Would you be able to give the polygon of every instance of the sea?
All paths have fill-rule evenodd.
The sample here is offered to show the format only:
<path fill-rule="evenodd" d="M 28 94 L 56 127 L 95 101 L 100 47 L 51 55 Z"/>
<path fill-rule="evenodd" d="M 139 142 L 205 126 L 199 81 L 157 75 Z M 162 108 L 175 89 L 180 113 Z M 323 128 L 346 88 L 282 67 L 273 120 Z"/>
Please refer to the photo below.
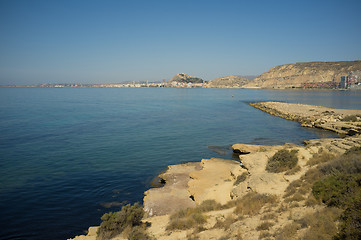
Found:
<path fill-rule="evenodd" d="M 231 145 L 237 143 L 274 145 L 289 142 L 302 145 L 304 140 L 328 137 L 337 137 L 337 135 L 323 130 L 304 128 L 297 123 L 267 114 L 250 106 L 249 102 L 266 101 L 271 100 L 319 105 L 337 108 L 361 109 L 361 91 L 324 91 L 233 89 L 186 89 L 164 88 L 0 88 L 0 239 L 67 239 L 84 233 L 88 227 L 101 224 L 100 218 L 105 212 L 119 211 L 122 206 L 129 203 L 142 202 L 145 190 L 154 187 L 154 179 L 170 165 L 215 157 L 229 159 L 237 159 L 232 153 Z"/>

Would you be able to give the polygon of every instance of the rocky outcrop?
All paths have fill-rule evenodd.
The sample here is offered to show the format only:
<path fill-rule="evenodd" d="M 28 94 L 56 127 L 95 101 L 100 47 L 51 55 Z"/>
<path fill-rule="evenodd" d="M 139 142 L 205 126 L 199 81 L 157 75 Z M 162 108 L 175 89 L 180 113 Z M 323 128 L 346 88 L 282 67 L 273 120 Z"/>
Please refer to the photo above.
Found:
<path fill-rule="evenodd" d="M 238 76 L 225 76 L 227 77 L 223 77 L 217 78 L 209 82 L 207 86 L 209 88 L 240 88 L 251 81 L 246 78 Z"/>
<path fill-rule="evenodd" d="M 197 235 L 198 239 L 257 239 L 264 238 L 266 232 L 273 237 L 290 224 L 299 222 L 311 214 L 323 209 L 321 205 L 309 205 L 305 197 L 310 193 L 311 189 L 303 189 L 304 193 L 296 198 L 296 193 L 292 198 L 285 195 L 286 191 L 291 185 L 295 188 L 297 181 L 302 187 L 304 180 L 302 178 L 308 170 L 317 167 L 309 164 L 309 160 L 319 153 L 327 153 L 337 156 L 355 146 L 361 146 L 361 135 L 356 134 L 342 138 L 314 139 L 305 142 L 305 146 L 300 146 L 293 144 L 266 146 L 242 144 L 236 144 L 232 146 L 234 151 L 240 154 L 240 161 L 227 160 L 215 158 L 209 159 L 204 159 L 200 162 L 182 164 L 169 166 L 167 171 L 159 176 L 165 183 L 164 187 L 147 190 L 144 200 L 144 207 L 149 217 L 142 220 L 148 224 L 147 232 L 156 239 L 163 240 L 189 239 L 189 236 Z M 299 121 L 306 126 L 320 127 L 342 133 L 349 133 L 351 129 L 358 131 L 355 127 L 361 127 L 361 116 L 356 116 L 361 110 L 352 110 L 334 109 L 309 105 L 274 102 L 252 104 L 252 105 L 267 112 L 287 119 Z M 170 214 L 181 209 L 197 206 L 206 200 L 214 200 L 219 203 L 224 204 L 232 200 L 236 203 L 249 192 L 271 195 L 275 197 L 274 203 L 259 208 L 259 213 L 240 215 L 235 213 L 235 208 L 230 205 L 224 209 L 206 212 L 207 223 L 201 228 L 194 225 L 194 229 L 169 231 L 167 227 L 170 219 Z M 267 162 L 275 153 L 282 149 L 293 150 L 297 151 L 298 167 L 297 171 L 274 173 L 266 171 Z M 74 240 L 91 240 L 96 238 L 96 227 L 89 229 L 88 235 L 77 236 Z M 304 239 L 305 229 L 298 228 L 291 238 L 281 238 L 284 239 Z M 271 222 L 271 226 L 267 231 L 260 231 L 262 223 Z M 355 122 L 347 122 L 343 125 L 343 120 L 351 115 L 356 117 Z M 125 239 L 120 236 L 112 239 L 117 240 Z M 221 226 L 228 221 L 229 227 Z M 338 129 L 341 124 L 344 128 Z"/>
<path fill-rule="evenodd" d="M 145 210 L 149 216 L 158 216 L 172 213 L 181 209 L 185 209 L 190 207 L 194 207 L 206 200 L 212 199 L 223 204 L 231 200 L 231 193 L 234 187 L 234 183 L 237 177 L 247 171 L 236 161 L 213 158 L 211 159 L 204 159 L 200 162 L 182 164 L 169 166 L 167 171 L 159 176 L 159 177 L 165 181 L 165 185 L 161 188 L 154 188 L 145 192 L 145 196 L 143 200 Z"/>
<path fill-rule="evenodd" d="M 251 103 L 252 106 L 270 114 L 301 123 L 301 125 L 305 127 L 320 128 L 331 131 L 335 132 L 342 135 L 350 135 L 361 134 L 361 110 L 335 109 L 326 107 L 302 104 L 295 104 L 279 102 L 260 102 L 258 103 Z"/>
<path fill-rule="evenodd" d="M 161 215 L 170 214 L 177 210 L 182 208 L 195 207 L 196 205 L 194 201 L 190 198 L 190 194 L 187 189 L 188 187 L 188 182 L 191 180 L 190 173 L 195 171 L 201 169 L 201 165 L 198 161 L 193 163 L 188 163 L 168 166 L 168 168 L 166 172 L 159 175 L 160 179 L 165 182 L 164 186 L 160 188 L 153 188 L 145 192 L 145 196 L 143 200 L 144 209 L 148 216 L 157 216 Z"/>
<path fill-rule="evenodd" d="M 203 79 L 191 76 L 185 73 L 180 73 L 176 75 L 166 83 L 171 84 L 172 82 L 183 83 L 203 83 Z"/>
<path fill-rule="evenodd" d="M 278 88 L 282 89 L 287 88 L 300 87 L 304 83 L 308 83 L 331 82 L 339 83 L 341 76 L 345 76 L 351 71 L 361 71 L 361 61 L 341 61 L 339 62 L 310 62 L 287 64 L 274 67 L 257 77 L 252 81 L 244 86 L 246 88 Z"/>

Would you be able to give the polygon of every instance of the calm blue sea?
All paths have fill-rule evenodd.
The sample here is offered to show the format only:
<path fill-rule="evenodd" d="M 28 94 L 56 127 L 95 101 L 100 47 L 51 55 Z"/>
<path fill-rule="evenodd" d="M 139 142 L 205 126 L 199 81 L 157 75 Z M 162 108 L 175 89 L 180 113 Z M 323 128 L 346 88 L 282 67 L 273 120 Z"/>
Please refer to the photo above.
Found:
<path fill-rule="evenodd" d="M 230 145 L 235 143 L 278 144 L 286 142 L 301 144 L 304 139 L 331 137 L 336 135 L 325 131 L 303 128 L 297 123 L 269 115 L 249 106 L 247 102 L 273 100 L 320 105 L 339 108 L 361 109 L 361 91 L 273 91 L 267 90 L 225 89 L 113 88 L 0 88 L 0 239 L 64 239 L 81 234 L 90 226 L 100 224 L 100 216 L 106 212 L 119 210 L 121 206 L 108 207 L 106 203 L 142 202 L 144 191 L 151 187 L 151 181 L 169 165 L 190 161 L 199 161 L 203 158 L 218 157 L 232 159 Z"/>

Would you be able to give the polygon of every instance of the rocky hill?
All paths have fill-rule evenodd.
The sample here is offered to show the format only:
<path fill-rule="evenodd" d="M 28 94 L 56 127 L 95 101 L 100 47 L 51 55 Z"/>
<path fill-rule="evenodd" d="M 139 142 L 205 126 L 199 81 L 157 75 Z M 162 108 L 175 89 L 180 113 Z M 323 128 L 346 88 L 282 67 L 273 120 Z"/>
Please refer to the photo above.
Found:
<path fill-rule="evenodd" d="M 288 88 L 301 87 L 303 83 L 323 83 L 328 82 L 339 83 L 341 76 L 345 76 L 351 71 L 361 71 L 361 61 L 340 61 L 338 62 L 308 62 L 288 64 L 277 66 L 272 68 L 266 72 L 257 77 L 252 81 L 243 87 L 250 88 L 281 88 L 279 89 Z"/>
<path fill-rule="evenodd" d="M 203 79 L 191 76 L 185 73 L 180 73 L 176 75 L 173 78 L 168 81 L 168 83 L 176 82 L 181 83 L 203 83 Z"/>
<path fill-rule="evenodd" d="M 209 88 L 239 88 L 251 81 L 246 78 L 238 76 L 225 76 L 227 77 L 223 77 L 217 78 L 209 82 L 208 85 Z"/>

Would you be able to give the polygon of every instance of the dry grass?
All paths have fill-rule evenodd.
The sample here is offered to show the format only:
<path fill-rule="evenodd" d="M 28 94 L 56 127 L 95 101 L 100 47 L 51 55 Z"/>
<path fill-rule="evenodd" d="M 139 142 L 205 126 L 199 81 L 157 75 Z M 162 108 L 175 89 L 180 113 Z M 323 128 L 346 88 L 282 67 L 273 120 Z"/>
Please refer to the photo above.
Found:
<path fill-rule="evenodd" d="M 183 230 L 202 226 L 207 220 L 206 221 L 206 216 L 201 213 L 203 212 L 196 208 L 189 208 L 187 209 L 178 211 L 170 216 L 170 220 L 166 229 L 167 230 L 176 230 L 174 229 Z"/>
<path fill-rule="evenodd" d="M 293 222 L 291 223 L 286 225 L 282 228 L 277 231 L 274 235 L 275 239 L 278 240 L 293 239 L 293 238 L 296 234 L 298 229 L 300 228 L 299 224 Z"/>
<path fill-rule="evenodd" d="M 339 217 L 342 211 L 342 210 L 335 208 L 324 208 L 324 209 L 315 213 L 309 214 L 303 218 L 297 221 L 301 228 L 308 228 L 303 238 L 312 240 L 315 239 L 332 239 L 337 232 L 337 227 L 335 222 Z"/>
<path fill-rule="evenodd" d="M 301 169 L 302 168 L 298 165 L 296 165 L 296 166 L 289 170 L 285 172 L 285 175 L 293 175 L 300 171 Z"/>
<path fill-rule="evenodd" d="M 203 201 L 198 207 L 197 205 L 197 209 L 201 212 L 207 212 L 217 210 L 223 209 L 223 206 L 219 203 L 218 203 L 214 200 L 207 200 Z"/>
<path fill-rule="evenodd" d="M 292 182 L 291 182 L 288 186 L 285 191 L 284 197 L 288 197 L 294 194 L 302 184 L 302 181 L 300 180 L 296 180 Z"/>
<path fill-rule="evenodd" d="M 273 213 L 268 213 L 263 215 L 261 218 L 261 220 L 277 220 L 278 217 L 275 213 L 271 212 Z"/>
<path fill-rule="evenodd" d="M 273 236 L 272 235 L 270 232 L 266 231 L 261 231 L 258 239 L 268 239 Z"/>
<path fill-rule="evenodd" d="M 258 214 L 261 209 L 263 206 L 273 204 L 278 202 L 278 200 L 276 196 L 267 194 L 260 194 L 253 192 L 247 194 L 239 200 L 236 206 L 236 208 L 234 212 L 237 214 L 246 215 L 253 215 Z"/>
<path fill-rule="evenodd" d="M 305 202 L 305 206 L 310 207 L 314 206 L 320 203 L 313 195 L 314 194 L 310 194 L 306 200 Z"/>
<path fill-rule="evenodd" d="M 327 162 L 335 158 L 335 156 L 334 155 L 327 152 L 320 151 L 322 152 L 314 154 L 312 158 L 308 160 L 307 164 L 308 166 L 312 166 Z"/>
<path fill-rule="evenodd" d="M 297 192 L 298 193 L 296 193 L 291 197 L 285 199 L 284 201 L 287 202 L 299 202 L 303 200 L 305 200 L 304 196 L 301 194 Z"/>
<path fill-rule="evenodd" d="M 217 221 L 213 228 L 217 228 L 227 230 L 229 229 L 231 225 L 237 221 L 238 220 L 230 216 L 227 217 L 223 220 L 217 219 Z"/>

